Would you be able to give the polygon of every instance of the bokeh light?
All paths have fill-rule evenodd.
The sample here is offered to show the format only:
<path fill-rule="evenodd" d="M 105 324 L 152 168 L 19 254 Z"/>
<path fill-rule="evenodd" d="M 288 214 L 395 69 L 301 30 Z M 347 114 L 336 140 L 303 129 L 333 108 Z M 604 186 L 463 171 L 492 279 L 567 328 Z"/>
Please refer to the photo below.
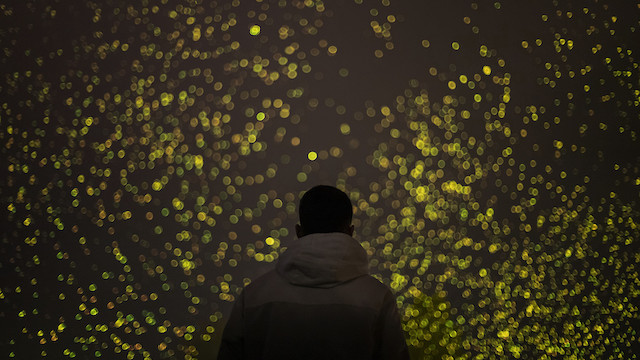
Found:
<path fill-rule="evenodd" d="M 0 2 L 0 134 L 2 158 L 0 184 L 0 307 L 0 358 L 204 359 L 214 357 L 230 307 L 243 287 L 272 267 L 295 236 L 296 206 L 303 191 L 320 182 L 346 190 L 354 204 L 356 236 L 370 256 L 371 271 L 396 294 L 407 339 L 417 359 L 634 359 L 640 342 L 639 166 L 640 74 L 636 57 L 640 40 L 640 5 L 621 1 L 441 2 L 382 0 L 264 0 L 198 1 L 193 0 L 68 2 L 47 0 Z"/>

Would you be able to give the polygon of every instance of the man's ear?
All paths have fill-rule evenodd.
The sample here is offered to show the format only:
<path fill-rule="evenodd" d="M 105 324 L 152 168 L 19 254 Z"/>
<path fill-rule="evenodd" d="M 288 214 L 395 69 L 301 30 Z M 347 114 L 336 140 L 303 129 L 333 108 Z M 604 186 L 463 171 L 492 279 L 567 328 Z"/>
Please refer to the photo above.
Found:
<path fill-rule="evenodd" d="M 299 239 L 305 235 L 301 225 L 300 224 L 296 224 L 295 227 L 296 234 Z"/>

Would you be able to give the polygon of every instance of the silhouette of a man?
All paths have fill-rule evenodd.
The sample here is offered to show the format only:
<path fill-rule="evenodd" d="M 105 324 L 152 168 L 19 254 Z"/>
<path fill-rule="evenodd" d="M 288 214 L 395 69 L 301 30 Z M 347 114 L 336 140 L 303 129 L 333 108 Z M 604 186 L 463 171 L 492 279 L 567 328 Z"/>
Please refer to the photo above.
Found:
<path fill-rule="evenodd" d="M 231 316 L 223 333 L 218 360 L 235 359 L 409 359 L 394 296 L 385 285 L 369 275 L 367 253 L 353 237 L 352 206 L 347 194 L 334 187 L 321 185 L 308 190 L 301 199 L 299 206 L 300 225 L 296 225 L 297 240 L 282 254 L 275 269 L 258 278 L 245 288 L 235 303 Z"/>

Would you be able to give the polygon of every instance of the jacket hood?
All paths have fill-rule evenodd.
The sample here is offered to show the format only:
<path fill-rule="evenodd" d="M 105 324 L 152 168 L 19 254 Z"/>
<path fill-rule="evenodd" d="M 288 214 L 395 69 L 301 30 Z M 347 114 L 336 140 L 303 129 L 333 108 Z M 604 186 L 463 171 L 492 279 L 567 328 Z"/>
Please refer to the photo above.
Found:
<path fill-rule="evenodd" d="M 328 288 L 332 287 L 368 273 L 368 260 L 367 253 L 355 239 L 345 233 L 314 233 L 298 239 L 282 254 L 276 267 L 277 273 L 293 285 Z"/>

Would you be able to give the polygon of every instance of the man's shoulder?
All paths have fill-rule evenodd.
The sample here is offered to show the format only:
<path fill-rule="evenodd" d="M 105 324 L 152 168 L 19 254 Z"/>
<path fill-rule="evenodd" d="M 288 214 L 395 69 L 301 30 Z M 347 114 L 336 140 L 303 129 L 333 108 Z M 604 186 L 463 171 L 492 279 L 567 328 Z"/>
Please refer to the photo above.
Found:
<path fill-rule="evenodd" d="M 287 280 L 282 277 L 275 269 L 273 269 L 257 277 L 248 284 L 244 289 L 257 290 L 261 288 L 267 288 L 279 285 L 290 285 Z M 340 285 L 337 287 L 348 285 L 360 287 L 365 287 L 372 290 L 383 292 L 390 291 L 389 287 L 377 278 L 370 274 L 366 274 L 355 278 Z"/>
<path fill-rule="evenodd" d="M 273 269 L 256 278 L 243 289 L 246 307 L 255 307 L 269 303 L 295 303 L 312 305 L 331 304 L 353 305 L 362 308 L 368 308 L 376 311 L 392 298 L 389 288 L 376 278 L 370 275 L 363 275 L 333 287 L 324 288 L 320 287 L 310 287 L 298 286 L 291 284 Z"/>
<path fill-rule="evenodd" d="M 365 287 L 370 291 L 375 291 L 376 293 L 383 294 L 388 292 L 390 293 L 389 287 L 377 278 L 372 275 L 364 275 L 357 278 L 352 281 L 359 283 L 360 286 Z"/>
<path fill-rule="evenodd" d="M 245 290 L 253 291 L 251 290 L 257 290 L 261 288 L 273 286 L 277 283 L 282 283 L 283 279 L 280 277 L 275 269 L 272 269 L 263 274 L 258 276 L 254 279 L 247 285 L 245 286 Z"/>
<path fill-rule="evenodd" d="M 371 284 L 371 286 L 374 286 L 386 289 L 388 289 L 388 286 L 384 284 L 381 280 L 374 276 L 369 274 L 368 274 L 361 277 L 362 280 L 367 282 Z"/>

